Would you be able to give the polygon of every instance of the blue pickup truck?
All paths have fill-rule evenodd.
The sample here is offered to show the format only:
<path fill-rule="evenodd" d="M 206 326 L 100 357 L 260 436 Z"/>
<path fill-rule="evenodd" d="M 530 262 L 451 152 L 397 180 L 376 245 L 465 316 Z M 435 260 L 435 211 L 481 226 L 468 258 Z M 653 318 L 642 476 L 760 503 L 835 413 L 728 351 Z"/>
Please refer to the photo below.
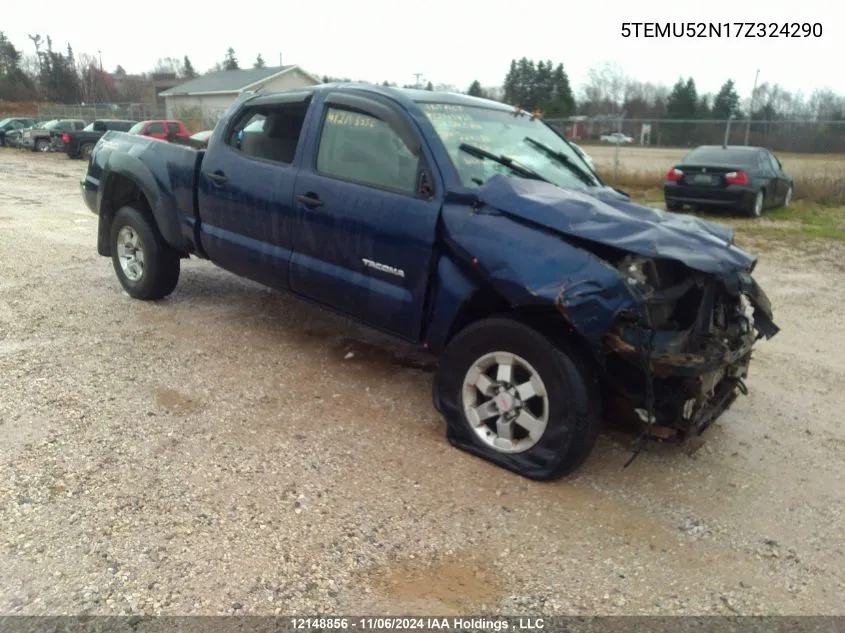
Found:
<path fill-rule="evenodd" d="M 241 95 L 218 123 L 205 150 L 109 131 L 96 143 L 82 187 L 85 203 L 99 218 L 97 253 L 111 258 L 117 277 L 129 296 L 148 301 L 166 297 L 177 287 L 181 259 L 195 256 L 272 288 L 287 290 L 417 345 L 439 357 L 433 385 L 433 404 L 444 417 L 449 443 L 534 480 L 554 479 L 575 471 L 593 449 L 602 420 L 631 420 L 641 428 L 639 447 L 650 439 L 679 442 L 704 430 L 743 393 L 753 345 L 778 333 L 768 298 L 751 276 L 757 259 L 734 245 L 732 228 L 635 204 L 625 194 L 606 186 L 561 135 L 535 115 L 509 105 L 463 95 L 352 84 L 326 84 L 300 90 Z"/>

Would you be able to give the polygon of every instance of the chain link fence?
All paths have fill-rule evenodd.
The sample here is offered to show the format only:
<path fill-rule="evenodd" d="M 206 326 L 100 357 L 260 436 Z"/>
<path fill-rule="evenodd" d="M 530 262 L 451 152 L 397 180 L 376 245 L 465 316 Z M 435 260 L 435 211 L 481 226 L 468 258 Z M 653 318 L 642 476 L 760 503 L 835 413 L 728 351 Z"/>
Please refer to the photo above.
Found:
<path fill-rule="evenodd" d="M 216 125 L 226 111 L 227 107 L 196 106 L 194 107 L 187 107 L 175 108 L 173 114 L 174 117 L 183 121 L 188 129 L 198 131 L 212 130 Z"/>
<path fill-rule="evenodd" d="M 736 120 L 694 120 L 624 119 L 616 116 L 590 118 L 580 117 L 547 121 L 571 140 L 575 142 L 592 158 L 598 172 L 607 182 L 617 186 L 646 191 L 661 188 L 666 171 L 681 161 L 688 151 L 699 145 L 747 145 L 764 147 L 774 152 L 782 162 L 785 170 L 794 180 L 795 197 L 827 204 L 845 204 L 845 122 L 776 121 L 772 122 Z M 624 137 L 610 138 L 620 132 Z"/>
<path fill-rule="evenodd" d="M 690 148 L 700 145 L 719 145 L 724 144 L 761 146 L 777 152 L 825 154 L 845 154 L 845 121 L 795 121 L 697 120 L 643 119 L 626 118 L 622 119 L 616 116 L 578 117 L 566 119 L 554 119 L 547 121 L 564 132 L 568 138 L 580 143 L 601 142 L 601 137 L 619 131 L 632 138 L 633 144 L 663 147 Z"/>
<path fill-rule="evenodd" d="M 140 121 L 144 120 L 165 118 L 165 110 L 156 104 L 142 103 L 108 103 L 104 104 L 69 105 L 63 104 L 44 104 L 38 106 L 36 116 L 42 120 L 57 119 L 80 119 L 90 122 L 96 119 L 115 119 Z"/>

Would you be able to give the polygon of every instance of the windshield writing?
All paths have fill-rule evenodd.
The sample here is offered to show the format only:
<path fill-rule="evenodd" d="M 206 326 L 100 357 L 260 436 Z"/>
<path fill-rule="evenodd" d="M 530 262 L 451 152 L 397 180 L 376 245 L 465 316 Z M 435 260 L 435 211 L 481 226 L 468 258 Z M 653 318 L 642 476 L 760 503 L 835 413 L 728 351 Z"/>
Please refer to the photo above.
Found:
<path fill-rule="evenodd" d="M 586 187 L 584 180 L 548 153 L 526 141 L 526 137 L 532 138 L 553 151 L 560 153 L 588 173 L 592 173 L 589 167 L 575 150 L 545 123 L 538 119 L 532 119 L 528 113 L 454 104 L 432 103 L 419 103 L 420 106 L 444 144 L 461 179 L 462 184 L 472 187 L 484 182 L 497 173 L 515 176 L 515 170 L 492 160 L 477 157 L 460 150 L 461 144 L 468 144 L 499 156 L 503 155 L 515 161 L 518 165 L 535 172 L 547 180 L 561 187 L 582 189 Z"/>

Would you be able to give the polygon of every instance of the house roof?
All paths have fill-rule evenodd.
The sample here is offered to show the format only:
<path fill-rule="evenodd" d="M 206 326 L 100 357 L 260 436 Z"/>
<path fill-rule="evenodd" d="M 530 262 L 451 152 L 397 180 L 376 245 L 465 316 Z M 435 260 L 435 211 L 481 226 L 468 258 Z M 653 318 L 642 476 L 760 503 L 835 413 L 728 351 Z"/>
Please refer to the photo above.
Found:
<path fill-rule="evenodd" d="M 254 69 L 226 70 L 209 73 L 176 86 L 160 93 L 160 96 L 168 96 L 202 94 L 234 94 L 297 68 L 296 64 L 283 66 Z M 310 78 L 319 83 L 317 78 L 305 73 Z"/>

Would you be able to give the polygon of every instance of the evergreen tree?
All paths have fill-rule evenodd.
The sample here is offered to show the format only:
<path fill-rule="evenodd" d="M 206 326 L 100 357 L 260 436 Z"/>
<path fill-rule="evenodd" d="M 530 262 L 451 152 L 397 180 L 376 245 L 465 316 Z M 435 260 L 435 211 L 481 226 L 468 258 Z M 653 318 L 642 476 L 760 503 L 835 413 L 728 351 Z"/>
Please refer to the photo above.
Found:
<path fill-rule="evenodd" d="M 475 79 L 470 85 L 468 89 L 467 94 L 471 96 L 485 98 L 486 96 L 484 91 L 479 81 Z"/>
<path fill-rule="evenodd" d="M 257 69 L 261 69 L 266 68 L 266 65 L 261 54 L 259 53 L 254 63 L 253 68 Z"/>
<path fill-rule="evenodd" d="M 232 47 L 228 47 L 223 64 L 223 70 L 236 70 L 240 69 L 236 55 L 234 50 Z"/>
<path fill-rule="evenodd" d="M 185 78 L 196 78 L 197 74 L 193 66 L 191 61 L 187 55 L 185 55 L 183 61 L 183 66 L 182 70 Z"/>
<path fill-rule="evenodd" d="M 429 91 L 433 91 L 434 89 L 433 85 L 431 81 L 429 81 L 426 86 L 425 89 L 425 90 Z"/>
<path fill-rule="evenodd" d="M 737 116 L 740 114 L 739 108 L 740 98 L 736 91 L 733 79 L 728 79 L 722 86 L 714 99 L 711 116 L 716 119 L 728 119 L 731 113 Z"/>

